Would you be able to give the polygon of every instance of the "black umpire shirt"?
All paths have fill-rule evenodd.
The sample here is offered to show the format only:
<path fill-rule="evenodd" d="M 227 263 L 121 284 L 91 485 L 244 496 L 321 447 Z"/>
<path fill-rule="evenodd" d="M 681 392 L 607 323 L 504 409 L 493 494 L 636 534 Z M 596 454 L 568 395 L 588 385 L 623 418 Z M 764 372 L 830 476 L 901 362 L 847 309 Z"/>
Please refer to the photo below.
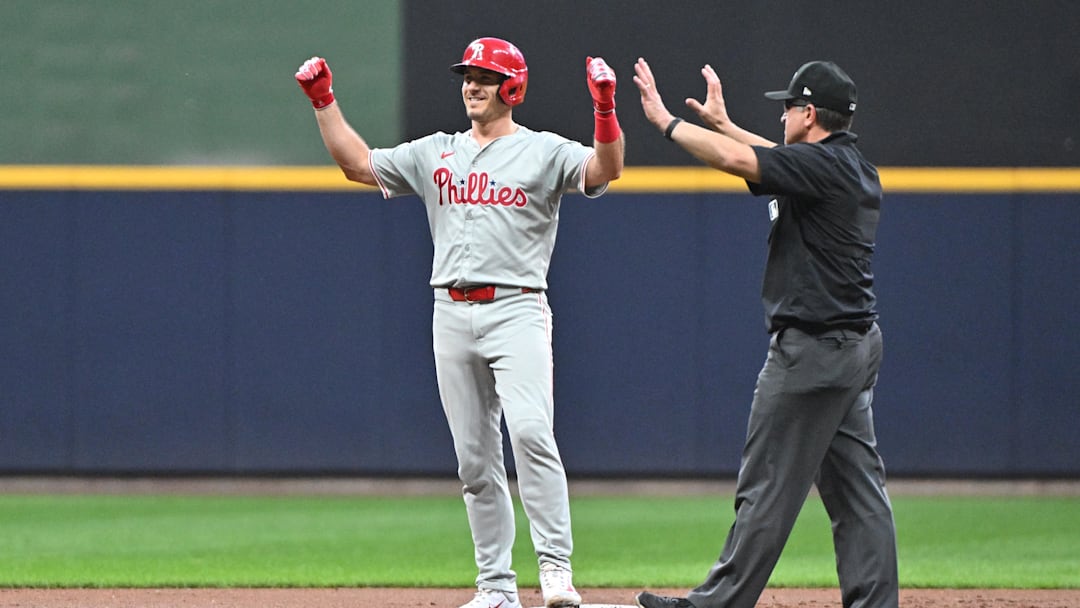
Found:
<path fill-rule="evenodd" d="M 799 143 L 771 148 L 754 146 L 760 169 L 760 183 L 746 182 L 753 195 L 775 195 L 769 206 L 769 215 L 772 222 L 762 292 L 767 328 L 770 333 L 787 326 L 824 330 L 829 328 L 867 326 L 877 318 L 871 261 L 879 219 L 882 192 L 877 169 L 865 159 L 855 145 L 857 135 L 841 130 L 816 143 Z"/>

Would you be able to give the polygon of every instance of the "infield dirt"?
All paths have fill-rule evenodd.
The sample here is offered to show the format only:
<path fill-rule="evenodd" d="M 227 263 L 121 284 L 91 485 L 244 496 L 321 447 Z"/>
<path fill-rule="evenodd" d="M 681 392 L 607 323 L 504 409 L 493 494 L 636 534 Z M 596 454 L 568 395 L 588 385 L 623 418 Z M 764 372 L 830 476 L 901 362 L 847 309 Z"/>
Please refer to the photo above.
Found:
<path fill-rule="evenodd" d="M 380 588 L 287 589 L 233 589 L 0 589 L 0 608 L 327 608 L 377 607 L 382 608 L 456 608 L 471 598 L 472 589 L 423 588 L 394 589 Z M 1080 606 L 1080 590 L 928 589 L 901 590 L 901 606 L 908 608 L 1075 608 Z M 756 608 L 841 608 L 838 589 L 766 589 Z M 581 591 L 586 602 L 592 604 L 633 605 L 635 594 L 641 589 L 593 589 Z M 522 589 L 521 598 L 523 606 L 540 606 L 541 600 L 539 591 Z M 659 593 L 684 594 L 682 589 L 660 589 Z"/>

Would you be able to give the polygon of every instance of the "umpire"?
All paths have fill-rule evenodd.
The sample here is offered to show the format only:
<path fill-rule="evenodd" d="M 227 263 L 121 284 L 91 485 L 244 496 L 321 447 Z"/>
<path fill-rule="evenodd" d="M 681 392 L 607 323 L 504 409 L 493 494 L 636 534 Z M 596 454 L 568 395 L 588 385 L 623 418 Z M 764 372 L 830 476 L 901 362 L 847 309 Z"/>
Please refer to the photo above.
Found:
<path fill-rule="evenodd" d="M 709 65 L 701 69 L 708 89 L 704 105 L 690 98 L 686 102 L 709 128 L 685 123 L 666 110 L 647 61 L 638 59 L 635 78 L 646 117 L 668 137 L 707 165 L 745 179 L 752 194 L 772 196 L 767 208 L 771 226 L 762 295 L 770 341 L 767 358 L 757 380 L 737 484 L 736 516 L 719 558 L 704 581 L 683 599 L 642 592 L 636 598 L 641 608 L 752 608 L 764 589 L 812 485 L 816 485 L 831 521 L 843 607 L 850 608 L 897 608 L 899 595 L 895 530 L 882 461 L 877 451 L 871 404 L 882 355 L 871 266 L 882 196 L 878 173 L 856 147 L 856 135 L 849 131 L 857 102 L 856 87 L 848 75 L 832 62 L 814 61 L 799 67 L 786 90 L 766 93 L 767 98 L 783 102 L 784 146 L 737 127 L 728 117 L 719 78 Z"/>

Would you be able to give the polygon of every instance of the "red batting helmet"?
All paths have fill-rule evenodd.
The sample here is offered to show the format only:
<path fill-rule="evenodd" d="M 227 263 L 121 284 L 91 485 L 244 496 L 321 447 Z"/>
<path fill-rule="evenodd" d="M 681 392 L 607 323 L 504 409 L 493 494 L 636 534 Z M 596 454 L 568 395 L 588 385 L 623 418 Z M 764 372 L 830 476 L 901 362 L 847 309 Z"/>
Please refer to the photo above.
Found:
<path fill-rule="evenodd" d="M 508 106 L 515 106 L 523 102 L 527 86 L 528 70 L 523 55 L 517 47 L 508 41 L 492 37 L 485 37 L 472 41 L 466 49 L 461 62 L 450 66 L 451 70 L 459 74 L 464 73 L 467 67 L 476 67 L 486 69 L 506 76 L 499 89 L 499 96 Z"/>

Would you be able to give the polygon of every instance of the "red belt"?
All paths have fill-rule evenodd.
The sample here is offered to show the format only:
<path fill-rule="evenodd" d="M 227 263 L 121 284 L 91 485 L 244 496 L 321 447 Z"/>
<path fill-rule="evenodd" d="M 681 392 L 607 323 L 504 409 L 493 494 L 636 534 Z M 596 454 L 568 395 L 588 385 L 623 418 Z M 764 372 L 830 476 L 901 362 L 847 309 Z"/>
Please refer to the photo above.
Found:
<path fill-rule="evenodd" d="M 496 296 L 496 286 L 491 285 L 466 288 L 447 288 L 448 293 L 453 301 L 478 302 L 486 302 L 493 301 Z M 530 288 L 521 288 L 520 292 L 524 294 L 537 292 L 538 290 Z"/>

